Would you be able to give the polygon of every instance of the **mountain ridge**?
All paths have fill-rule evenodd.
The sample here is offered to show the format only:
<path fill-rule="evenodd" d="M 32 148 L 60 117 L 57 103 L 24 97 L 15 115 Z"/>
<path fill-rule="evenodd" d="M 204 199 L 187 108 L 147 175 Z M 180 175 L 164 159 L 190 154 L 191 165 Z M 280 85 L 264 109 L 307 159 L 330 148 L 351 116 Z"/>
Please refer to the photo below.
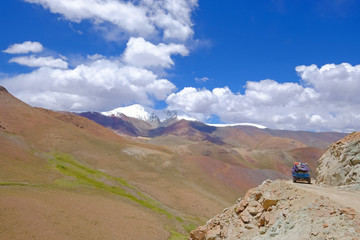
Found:
<path fill-rule="evenodd" d="M 0 201 L 0 239 L 10 239 L 14 236 L 41 239 L 89 239 L 93 238 L 114 239 L 105 229 L 113 228 L 114 235 L 134 232 L 134 238 L 168 239 L 177 236 L 185 239 L 192 229 L 229 205 L 250 188 L 257 186 L 266 178 L 275 179 L 287 179 L 289 175 L 289 165 L 300 157 L 308 159 L 311 167 L 316 167 L 316 158 L 326 150 L 311 147 L 300 141 L 284 137 L 289 136 L 282 132 L 278 133 L 282 137 L 269 135 L 269 130 L 246 126 L 217 128 L 198 122 L 182 120 L 161 128 L 161 134 L 152 133 L 153 126 L 143 121 L 125 116 L 120 119 L 116 117 L 104 117 L 116 121 L 128 131 L 132 129 L 140 132 L 128 132 L 136 136 L 116 132 L 110 126 L 106 127 L 88 119 L 69 112 L 56 112 L 45 109 L 32 107 L 16 98 L 6 91 L 0 91 L 0 193 L 2 197 Z M 335 135 L 327 135 L 316 138 L 317 134 L 309 136 L 301 136 L 300 139 L 321 140 L 324 146 Z M 82 210 L 77 208 L 78 204 L 71 204 L 71 201 L 87 203 Z M 150 137 L 137 137 L 142 130 Z M 133 218 L 133 211 L 146 220 Z M 101 202 L 107 202 L 110 209 Z M 89 212 L 94 212 L 96 217 L 92 216 Z M 47 218 L 53 221 L 42 221 Z M 78 227 L 72 229 L 69 225 Z"/>
<path fill-rule="evenodd" d="M 179 110 L 158 110 L 143 106 L 139 104 L 134 104 L 129 106 L 116 108 L 110 111 L 98 112 L 101 114 L 110 117 L 117 117 L 122 118 L 124 115 L 128 117 L 138 119 L 150 123 L 157 123 L 162 126 L 168 125 L 168 123 L 172 123 L 175 121 L 186 120 L 188 121 L 203 122 L 187 114 L 183 111 Z M 268 127 L 258 124 L 250 123 L 227 123 L 217 124 L 203 123 L 210 126 L 221 127 L 246 126 L 251 126 L 263 129 Z"/>
<path fill-rule="evenodd" d="M 106 116 L 116 116 L 121 117 L 122 113 L 128 117 L 135 118 L 145 121 L 150 122 L 156 122 L 160 124 L 163 123 L 168 122 L 172 120 L 181 120 L 183 119 L 191 121 L 197 121 L 197 119 L 193 118 L 181 111 L 177 110 L 157 110 L 137 104 L 136 104 L 125 107 L 121 107 L 108 111 L 100 113 Z"/>
<path fill-rule="evenodd" d="M 360 235 L 360 205 L 358 200 L 360 196 L 360 177 L 359 173 L 360 167 L 360 132 L 350 134 L 332 144 L 319 160 L 320 164 L 317 170 L 317 184 L 302 184 L 281 180 L 272 181 L 267 180 L 255 188 L 248 190 L 246 194 L 237 200 L 235 204 L 225 209 L 219 214 L 207 221 L 205 225 L 199 227 L 190 233 L 189 240 L 253 239 L 257 240 L 273 238 L 280 239 L 358 239 Z"/>

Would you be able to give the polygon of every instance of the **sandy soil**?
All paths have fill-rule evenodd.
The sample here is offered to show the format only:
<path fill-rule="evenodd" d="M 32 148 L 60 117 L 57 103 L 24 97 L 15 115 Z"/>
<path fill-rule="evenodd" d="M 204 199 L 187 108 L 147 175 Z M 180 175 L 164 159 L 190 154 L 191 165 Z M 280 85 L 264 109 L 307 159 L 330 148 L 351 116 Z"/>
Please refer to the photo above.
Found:
<path fill-rule="evenodd" d="M 91 192 L 72 192 L 59 190 L 28 188 L 0 187 L 0 239 L 15 240 L 31 239 L 46 240 L 50 239 L 54 240 L 81 239 L 87 240 L 108 239 L 131 239 L 135 240 L 142 239 L 166 239 L 170 236 L 162 222 L 148 210 L 123 201 L 107 195 L 102 196 Z"/>

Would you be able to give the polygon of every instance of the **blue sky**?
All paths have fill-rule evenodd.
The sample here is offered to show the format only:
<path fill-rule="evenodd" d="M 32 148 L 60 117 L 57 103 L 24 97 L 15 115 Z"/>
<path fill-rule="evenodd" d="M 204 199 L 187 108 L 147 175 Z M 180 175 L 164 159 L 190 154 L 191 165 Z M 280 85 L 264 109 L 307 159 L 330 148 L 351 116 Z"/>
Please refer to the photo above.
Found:
<path fill-rule="evenodd" d="M 360 101 L 357 96 L 360 89 L 360 13 L 360 2 L 353 0 L 271 0 L 253 1 L 157 0 L 117 1 L 103 0 L 2 0 L 0 4 L 0 24 L 2 32 L 0 42 L 0 83 L 9 89 L 13 94 L 29 104 L 57 110 L 82 111 L 106 111 L 118 107 L 137 103 L 153 107 L 182 110 L 204 122 L 251 122 L 278 129 L 329 131 L 358 131 L 360 124 Z"/>
<path fill-rule="evenodd" d="M 308 65 L 315 64 L 319 66 L 329 63 L 336 63 L 349 62 L 353 64 L 358 64 L 360 59 L 360 49 L 358 45 L 360 38 L 359 30 L 360 26 L 359 4 L 355 4 L 355 1 L 336 1 L 340 2 L 354 2 L 354 4 L 341 4 L 337 6 L 335 1 L 293 1 L 227 1 L 228 5 L 218 1 L 200 1 L 199 9 L 195 13 L 195 32 L 200 39 L 209 40 L 211 45 L 210 49 L 202 49 L 193 53 L 191 59 L 185 58 L 178 61 L 177 68 L 184 67 L 180 73 L 188 73 L 187 69 L 191 69 L 200 76 L 207 76 L 212 80 L 211 87 L 221 87 L 225 84 L 235 91 L 241 91 L 245 81 L 257 81 L 268 78 L 274 79 L 280 82 L 289 81 L 299 81 L 294 68 L 299 65 Z"/>

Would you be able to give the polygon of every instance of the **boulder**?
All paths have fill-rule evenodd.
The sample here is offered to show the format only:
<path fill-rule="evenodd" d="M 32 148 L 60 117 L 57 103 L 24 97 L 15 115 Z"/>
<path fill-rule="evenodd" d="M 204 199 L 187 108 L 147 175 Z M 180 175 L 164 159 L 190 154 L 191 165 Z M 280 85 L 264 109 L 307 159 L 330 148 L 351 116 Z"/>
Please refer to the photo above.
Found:
<path fill-rule="evenodd" d="M 221 229 L 220 225 L 218 225 L 213 228 L 208 230 L 206 234 L 206 240 L 214 240 L 219 239 L 217 238 L 221 236 Z"/>
<path fill-rule="evenodd" d="M 253 200 L 257 201 L 262 197 L 262 193 L 259 190 L 255 189 L 250 189 L 245 195 L 244 199 L 247 199 L 249 201 L 253 201 Z"/>
<path fill-rule="evenodd" d="M 235 211 L 236 211 L 237 214 L 241 213 L 246 208 L 249 203 L 246 199 L 242 199 L 239 204 Z"/>
<path fill-rule="evenodd" d="M 252 216 L 254 216 L 263 211 L 264 210 L 262 206 L 259 202 L 255 201 L 252 202 L 248 205 L 247 210 Z"/>
<path fill-rule="evenodd" d="M 250 222 L 252 219 L 252 217 L 250 213 L 246 210 L 244 211 L 240 214 L 240 216 L 241 220 L 246 224 Z"/>
<path fill-rule="evenodd" d="M 198 229 L 194 229 L 196 230 L 191 231 L 190 235 L 190 239 L 195 240 L 205 240 L 206 234 L 204 231 Z"/>

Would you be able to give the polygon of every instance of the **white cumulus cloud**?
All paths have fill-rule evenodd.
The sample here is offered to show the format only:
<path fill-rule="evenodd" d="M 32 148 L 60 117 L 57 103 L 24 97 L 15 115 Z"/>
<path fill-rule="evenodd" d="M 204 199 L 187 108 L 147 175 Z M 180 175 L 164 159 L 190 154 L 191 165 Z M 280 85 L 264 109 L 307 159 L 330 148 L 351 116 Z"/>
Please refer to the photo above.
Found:
<path fill-rule="evenodd" d="M 64 69 L 68 68 L 68 63 L 65 61 L 59 58 L 55 59 L 55 58 L 51 56 L 49 57 L 37 57 L 33 55 L 31 56 L 27 56 L 15 57 L 10 59 L 9 62 L 14 63 L 18 63 L 18 64 L 27 66 L 32 67 L 47 67 L 60 68 Z"/>
<path fill-rule="evenodd" d="M 138 38 L 130 38 L 127 44 L 127 47 L 124 53 L 123 58 L 126 63 L 131 65 L 143 67 L 157 67 L 168 68 L 175 64 L 171 58 L 171 55 L 175 54 L 179 54 L 183 56 L 187 55 L 189 53 L 187 49 L 184 45 L 180 44 L 165 44 L 161 43 L 157 45 L 151 43 L 146 41 L 142 37 Z"/>
<path fill-rule="evenodd" d="M 35 68 L 34 71 L 9 78 L 3 77 L 2 82 L 15 96 L 32 105 L 58 110 L 86 111 L 91 110 L 98 110 L 102 111 L 117 107 L 135 103 L 147 105 L 152 105 L 155 100 L 164 100 L 176 87 L 168 80 L 161 77 L 150 68 L 155 67 L 157 71 L 175 64 L 171 58 L 173 54 L 187 55 L 189 50 L 182 44 L 166 44 L 162 43 L 155 45 L 140 38 L 130 38 L 124 53 L 118 57 L 107 57 L 99 54 L 89 55 L 82 61 L 78 61 L 74 68 L 69 69 L 67 57 L 56 58 L 52 56 L 40 57 L 35 55 L 14 57 L 8 61 Z"/>
<path fill-rule="evenodd" d="M 338 65 L 332 64 L 327 64 L 319 68 L 315 65 L 305 66 L 299 66 L 295 68 L 301 78 L 310 86 L 322 93 L 323 98 L 329 101 L 342 101 L 356 103 L 360 102 L 358 97 L 360 86 L 360 65 L 353 66 L 348 63 L 343 63 Z"/>
<path fill-rule="evenodd" d="M 134 1 L 112 0 L 24 0 L 27 2 L 41 5 L 53 13 L 60 14 L 66 19 L 75 22 L 80 22 L 83 20 L 90 20 L 96 25 L 104 23 L 110 23 L 127 33 L 131 35 L 135 34 L 139 36 L 148 36 L 157 32 L 161 32 L 165 39 L 175 39 L 183 41 L 187 39 L 193 34 L 191 16 L 191 12 L 197 5 L 197 0 L 144 0 Z"/>
<path fill-rule="evenodd" d="M 37 69 L 30 73 L 21 74 L 11 78 L 3 79 L 2 84 L 7 87 L 9 91 L 24 101 L 34 106 L 38 106 L 58 110 L 86 111 L 93 110 L 102 111 L 125 105 L 136 103 L 147 105 L 151 105 L 154 98 L 159 100 L 163 99 L 174 90 L 175 86 L 170 81 L 160 78 L 155 74 L 148 70 L 132 66 L 127 66 L 119 61 L 102 58 L 86 64 L 81 64 L 72 69 L 66 69 L 43 67 Z"/>
<path fill-rule="evenodd" d="M 186 112 L 193 113 L 211 113 L 211 109 L 208 107 L 213 105 L 218 104 L 218 99 L 214 93 L 206 89 L 199 90 L 192 87 L 187 87 L 177 93 L 173 93 L 167 98 L 167 102 L 170 108 L 177 109 L 181 109 Z"/>
<path fill-rule="evenodd" d="M 271 128 L 280 129 L 332 131 L 354 131 L 359 129 L 360 115 L 360 99 L 357 95 L 360 91 L 360 65 L 354 66 L 347 63 L 336 65 L 330 63 L 319 68 L 315 65 L 307 66 L 298 66 L 296 69 L 305 85 L 297 83 L 279 83 L 273 80 L 264 80 L 257 82 L 247 82 L 245 94 L 234 93 L 227 87 L 213 89 L 212 91 L 205 89 L 185 88 L 179 92 L 170 94 L 166 100 L 169 109 L 182 109 L 189 114 L 202 120 L 209 119 L 211 115 L 218 115 L 222 121 L 229 123 L 249 122 L 261 124 Z"/>
<path fill-rule="evenodd" d="M 149 34 L 154 30 L 154 26 L 150 23 L 148 18 L 146 15 L 146 9 L 139 6 L 136 6 L 131 2 L 108 0 L 25 0 L 26 2 L 39 4 L 48 9 L 53 13 L 61 14 L 67 19 L 74 22 L 80 22 L 85 19 L 91 20 L 95 23 L 109 22 L 114 24 L 128 32 L 133 33 L 140 33 Z"/>
<path fill-rule="evenodd" d="M 176 89 L 175 85 L 163 77 L 166 68 L 170 68 L 175 64 L 173 59 L 174 55 L 188 56 L 189 51 L 185 44 L 190 42 L 193 35 L 192 11 L 197 7 L 198 0 L 23 0 L 31 4 L 36 4 L 70 22 L 70 28 L 73 22 L 79 23 L 85 20 L 91 22 L 95 29 L 103 30 L 109 39 L 121 40 L 129 39 L 124 52 L 118 56 L 105 56 L 97 54 L 89 55 L 84 59 L 68 59 L 64 57 L 30 55 L 10 58 L 9 62 L 36 68 L 32 72 L 20 74 L 12 77 L 3 76 L 0 83 L 8 88 L 15 96 L 32 105 L 57 110 L 85 111 L 92 110 L 102 111 L 134 103 L 150 105 L 156 100 L 163 100 Z M 4 52 L 17 54 L 38 53 L 43 51 L 43 46 L 38 42 L 27 41 L 21 44 L 10 45 Z M 72 63 L 70 68 L 68 62 Z"/>
<path fill-rule="evenodd" d="M 193 34 L 192 28 L 193 24 L 191 20 L 191 13 L 193 9 L 197 6 L 197 0 L 142 0 L 143 4 L 147 6 L 150 11 L 150 18 L 154 24 L 163 30 L 163 35 L 165 39 L 178 39 L 184 41 Z"/>
<path fill-rule="evenodd" d="M 37 42 L 25 41 L 26 42 L 14 44 L 9 46 L 7 49 L 3 50 L 3 52 L 11 54 L 22 54 L 31 53 L 29 52 L 37 53 L 43 51 L 43 47 L 41 43 Z"/>

